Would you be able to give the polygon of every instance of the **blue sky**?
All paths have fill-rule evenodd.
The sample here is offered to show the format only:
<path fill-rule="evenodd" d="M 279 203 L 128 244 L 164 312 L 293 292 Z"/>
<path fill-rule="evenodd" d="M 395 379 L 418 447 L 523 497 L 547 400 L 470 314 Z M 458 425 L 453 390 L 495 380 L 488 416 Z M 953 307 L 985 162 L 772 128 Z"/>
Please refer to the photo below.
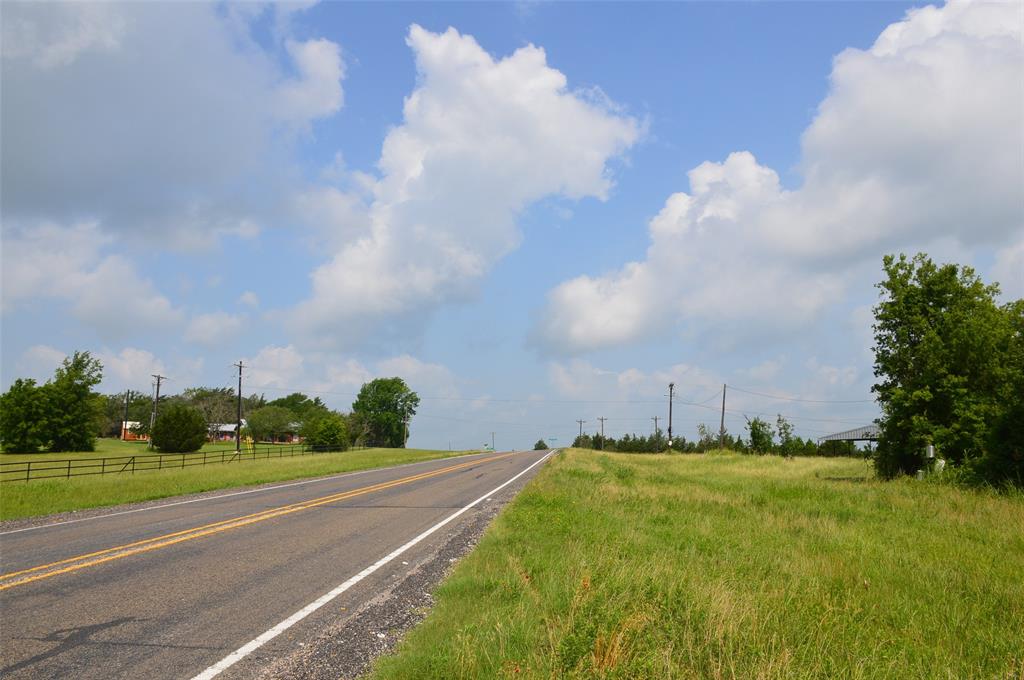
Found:
<path fill-rule="evenodd" d="M 2 129 L 3 252 L 2 387 L 21 376 L 44 379 L 70 350 L 88 349 L 105 361 L 104 391 L 148 390 L 151 372 L 170 376 L 169 389 L 232 385 L 232 362 L 246 361 L 246 392 L 317 394 L 344 410 L 363 380 L 400 374 L 425 398 L 412 428 L 412 446 L 475 448 L 495 433 L 499 447 L 526 447 L 540 436 L 568 443 L 580 417 L 591 432 L 603 415 L 609 434 L 651 431 L 651 416 L 667 417 L 667 383 L 678 385 L 675 431 L 692 438 L 700 421 L 717 428 L 721 384 L 729 383 L 727 427 L 742 431 L 745 415 L 785 413 L 810 438 L 867 422 L 873 417 L 870 322 L 883 253 L 919 251 L 974 266 L 1012 298 L 1024 295 L 1024 103 L 1020 13 L 1012 4 L 829 3 L 325 3 L 309 5 L 204 4 L 3 4 Z"/>

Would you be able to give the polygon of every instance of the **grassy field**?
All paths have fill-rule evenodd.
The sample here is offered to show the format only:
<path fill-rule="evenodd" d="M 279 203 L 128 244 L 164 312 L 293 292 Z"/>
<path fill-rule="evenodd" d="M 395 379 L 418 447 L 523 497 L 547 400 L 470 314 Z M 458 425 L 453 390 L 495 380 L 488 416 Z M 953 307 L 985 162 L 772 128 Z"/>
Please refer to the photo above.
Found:
<path fill-rule="evenodd" d="M 116 474 L 23 482 L 10 482 L 0 485 L 0 516 L 2 520 L 148 500 L 190 493 L 330 474 L 461 455 L 457 452 L 408 449 L 366 449 L 362 450 L 284 458 L 208 465 L 175 470 L 148 471 L 134 474 Z"/>
<path fill-rule="evenodd" d="M 47 452 L 23 454 L 5 453 L 0 453 L 0 463 L 45 460 L 56 460 L 79 459 L 153 454 L 158 452 L 147 449 L 147 442 L 141 441 L 122 441 L 118 439 L 106 438 L 98 438 L 96 442 L 96 447 L 95 451 L 71 452 Z M 228 442 L 215 442 L 204 444 L 201 450 L 215 451 L 235 449 L 234 441 Z M 257 445 L 260 449 L 276 445 L 261 443 Z M 297 446 L 293 444 L 283 444 L 280 446 Z"/>
<path fill-rule="evenodd" d="M 436 608 L 402 643 L 397 654 L 378 661 L 373 678 L 990 678 L 1024 678 L 1024 495 L 983 492 L 930 482 L 873 480 L 864 462 L 851 459 L 785 459 L 724 454 L 660 456 L 613 454 L 570 450 L 554 458 L 496 520 L 477 547 L 438 590 Z"/>

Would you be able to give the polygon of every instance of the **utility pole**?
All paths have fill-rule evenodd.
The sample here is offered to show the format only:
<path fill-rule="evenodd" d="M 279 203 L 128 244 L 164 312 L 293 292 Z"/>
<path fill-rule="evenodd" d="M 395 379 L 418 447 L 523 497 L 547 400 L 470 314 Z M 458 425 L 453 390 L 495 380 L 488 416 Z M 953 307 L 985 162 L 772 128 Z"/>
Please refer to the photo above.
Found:
<path fill-rule="evenodd" d="M 604 417 L 599 417 L 598 419 L 601 424 L 601 450 L 603 450 L 604 444 L 604 422 L 608 419 Z"/>
<path fill-rule="evenodd" d="M 725 432 L 724 423 L 725 410 L 726 398 L 726 393 L 727 385 L 723 383 L 722 405 L 720 427 L 720 449 L 724 449 L 724 436 Z"/>
<path fill-rule="evenodd" d="M 122 422 L 121 435 L 121 440 L 125 440 L 127 432 L 127 423 L 129 408 L 129 404 L 131 397 L 132 390 L 128 389 L 130 390 L 126 390 L 125 396 L 124 417 Z"/>
<path fill-rule="evenodd" d="M 241 360 L 236 364 L 232 364 L 238 368 L 238 382 L 237 405 L 236 434 L 235 438 L 236 448 L 236 454 L 240 454 L 240 437 L 242 413 L 242 370 L 244 366 Z"/>
<path fill-rule="evenodd" d="M 582 428 L 583 424 L 588 421 L 582 420 L 578 420 L 576 421 L 579 425 L 579 437 L 582 438 Z"/>
<path fill-rule="evenodd" d="M 668 435 L 669 449 L 671 449 L 672 439 L 672 411 L 674 392 L 674 383 L 670 383 L 669 388 L 669 401 L 668 424 Z"/>
<path fill-rule="evenodd" d="M 149 449 L 153 449 L 153 432 L 158 412 L 158 404 L 160 396 L 160 388 L 162 380 L 166 379 L 166 377 L 159 375 L 151 375 L 156 381 L 155 386 L 155 390 L 151 415 Z"/>
<path fill-rule="evenodd" d="M 496 450 L 495 449 L 495 432 L 492 431 L 491 433 L 492 441 L 492 451 Z"/>
<path fill-rule="evenodd" d="M 651 418 L 653 420 L 654 424 L 654 433 L 656 437 L 659 431 L 658 426 L 658 422 L 660 418 L 657 416 L 655 416 Z"/>

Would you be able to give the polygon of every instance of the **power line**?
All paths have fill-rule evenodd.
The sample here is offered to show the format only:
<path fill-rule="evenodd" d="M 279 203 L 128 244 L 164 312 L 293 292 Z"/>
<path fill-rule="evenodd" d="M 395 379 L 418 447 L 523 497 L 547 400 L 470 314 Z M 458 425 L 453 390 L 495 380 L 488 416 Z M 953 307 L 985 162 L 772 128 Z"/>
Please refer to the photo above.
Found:
<path fill-rule="evenodd" d="M 809 399 L 768 394 L 750 390 L 734 386 L 728 386 L 735 390 L 748 394 L 773 399 L 795 402 L 812 403 L 835 404 L 858 403 L 876 403 L 875 399 L 855 400 L 831 400 Z"/>

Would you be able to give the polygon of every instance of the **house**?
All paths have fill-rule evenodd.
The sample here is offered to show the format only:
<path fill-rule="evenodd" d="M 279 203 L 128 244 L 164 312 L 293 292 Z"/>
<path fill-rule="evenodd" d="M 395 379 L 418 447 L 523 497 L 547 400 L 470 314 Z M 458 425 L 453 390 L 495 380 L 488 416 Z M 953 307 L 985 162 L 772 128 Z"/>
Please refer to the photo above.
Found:
<path fill-rule="evenodd" d="M 137 431 L 141 425 L 141 421 L 122 421 L 121 428 L 121 439 L 125 441 L 148 441 L 149 438 L 147 434 L 139 434 Z"/>
<path fill-rule="evenodd" d="M 223 424 L 217 423 L 211 423 L 209 426 L 209 436 L 212 441 L 232 441 L 235 439 L 236 423 L 227 423 Z M 242 427 L 246 427 L 246 419 L 241 420 Z"/>

